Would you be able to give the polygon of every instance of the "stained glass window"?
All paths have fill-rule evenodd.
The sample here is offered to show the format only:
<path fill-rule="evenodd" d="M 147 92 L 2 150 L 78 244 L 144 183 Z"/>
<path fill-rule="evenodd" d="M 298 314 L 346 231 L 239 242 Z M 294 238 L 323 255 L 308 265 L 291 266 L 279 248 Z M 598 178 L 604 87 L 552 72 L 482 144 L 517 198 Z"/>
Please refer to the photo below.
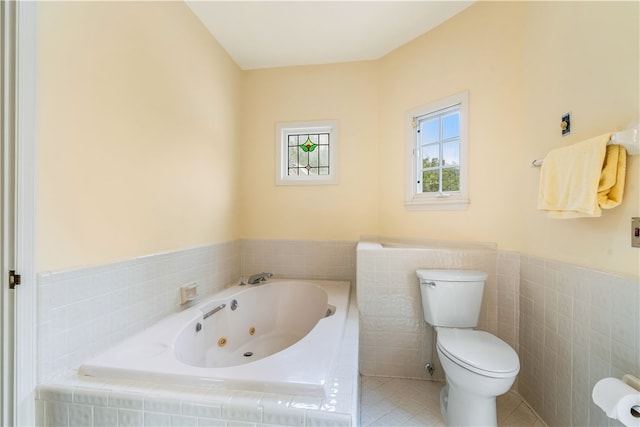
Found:
<path fill-rule="evenodd" d="M 276 181 L 276 185 L 332 184 L 337 183 L 337 146 L 338 134 L 337 121 L 324 121 L 322 122 L 312 122 L 282 123 L 277 125 L 278 157 L 278 163 Z"/>
<path fill-rule="evenodd" d="M 288 175 L 329 175 L 330 169 L 329 159 L 330 149 L 330 133 L 319 133 L 317 134 L 292 134 L 288 135 Z"/>

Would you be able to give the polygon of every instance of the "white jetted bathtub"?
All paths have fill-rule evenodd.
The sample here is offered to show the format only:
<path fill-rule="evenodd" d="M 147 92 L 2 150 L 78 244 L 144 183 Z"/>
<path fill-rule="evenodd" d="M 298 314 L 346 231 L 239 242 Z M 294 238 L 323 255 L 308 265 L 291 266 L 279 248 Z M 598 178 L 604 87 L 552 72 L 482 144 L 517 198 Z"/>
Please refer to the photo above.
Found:
<path fill-rule="evenodd" d="M 78 374 L 86 376 L 134 379 L 175 384 L 202 385 L 216 385 L 223 388 L 316 396 L 325 396 L 338 353 L 349 304 L 349 282 L 272 279 L 261 285 L 234 286 L 207 298 L 204 302 L 165 319 L 81 365 Z"/>

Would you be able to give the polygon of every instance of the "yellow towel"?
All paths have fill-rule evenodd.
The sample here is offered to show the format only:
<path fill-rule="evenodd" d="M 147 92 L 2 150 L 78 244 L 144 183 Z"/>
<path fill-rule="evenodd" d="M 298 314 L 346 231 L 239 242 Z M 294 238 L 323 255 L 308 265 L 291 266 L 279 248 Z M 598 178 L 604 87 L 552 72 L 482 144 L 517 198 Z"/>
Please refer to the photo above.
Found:
<path fill-rule="evenodd" d="M 555 218 L 597 217 L 601 215 L 601 210 L 598 204 L 598 189 L 608 141 L 610 135 L 606 134 L 569 146 L 553 150 L 545 157 L 541 170 L 538 203 L 538 208 L 547 212 L 548 216 Z"/>
<path fill-rule="evenodd" d="M 624 191 L 624 187 L 626 168 L 626 149 L 620 145 L 608 145 L 599 183 L 598 194 L 598 205 L 604 209 L 610 209 L 619 205 L 622 201 Z"/>

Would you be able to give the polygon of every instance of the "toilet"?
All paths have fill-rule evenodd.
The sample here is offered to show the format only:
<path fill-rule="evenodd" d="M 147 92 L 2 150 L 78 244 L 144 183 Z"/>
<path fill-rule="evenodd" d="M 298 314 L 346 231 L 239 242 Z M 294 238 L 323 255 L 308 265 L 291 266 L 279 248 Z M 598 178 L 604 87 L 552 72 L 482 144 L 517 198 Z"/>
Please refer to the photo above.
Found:
<path fill-rule="evenodd" d="M 484 286 L 488 276 L 485 272 L 472 270 L 450 270 L 420 269 L 415 272 L 419 278 L 424 318 L 427 323 L 433 326 L 437 334 L 437 352 L 446 377 L 446 383 L 440 392 L 441 412 L 448 426 L 497 426 L 496 405 L 496 397 L 507 392 L 514 382 L 520 368 L 518 355 L 508 344 L 490 333 L 473 329 L 478 323 Z"/>

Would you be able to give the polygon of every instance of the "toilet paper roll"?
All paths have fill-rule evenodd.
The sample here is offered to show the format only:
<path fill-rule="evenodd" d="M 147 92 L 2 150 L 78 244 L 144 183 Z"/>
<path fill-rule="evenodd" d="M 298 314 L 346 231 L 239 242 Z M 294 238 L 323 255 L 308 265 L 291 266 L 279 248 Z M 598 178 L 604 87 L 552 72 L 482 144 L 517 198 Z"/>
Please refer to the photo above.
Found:
<path fill-rule="evenodd" d="M 605 378 L 597 382 L 592 391 L 592 398 L 595 404 L 601 408 L 606 413 L 608 417 L 618 420 L 628 427 L 640 427 L 640 391 L 634 389 L 618 379 L 614 378 Z"/>

